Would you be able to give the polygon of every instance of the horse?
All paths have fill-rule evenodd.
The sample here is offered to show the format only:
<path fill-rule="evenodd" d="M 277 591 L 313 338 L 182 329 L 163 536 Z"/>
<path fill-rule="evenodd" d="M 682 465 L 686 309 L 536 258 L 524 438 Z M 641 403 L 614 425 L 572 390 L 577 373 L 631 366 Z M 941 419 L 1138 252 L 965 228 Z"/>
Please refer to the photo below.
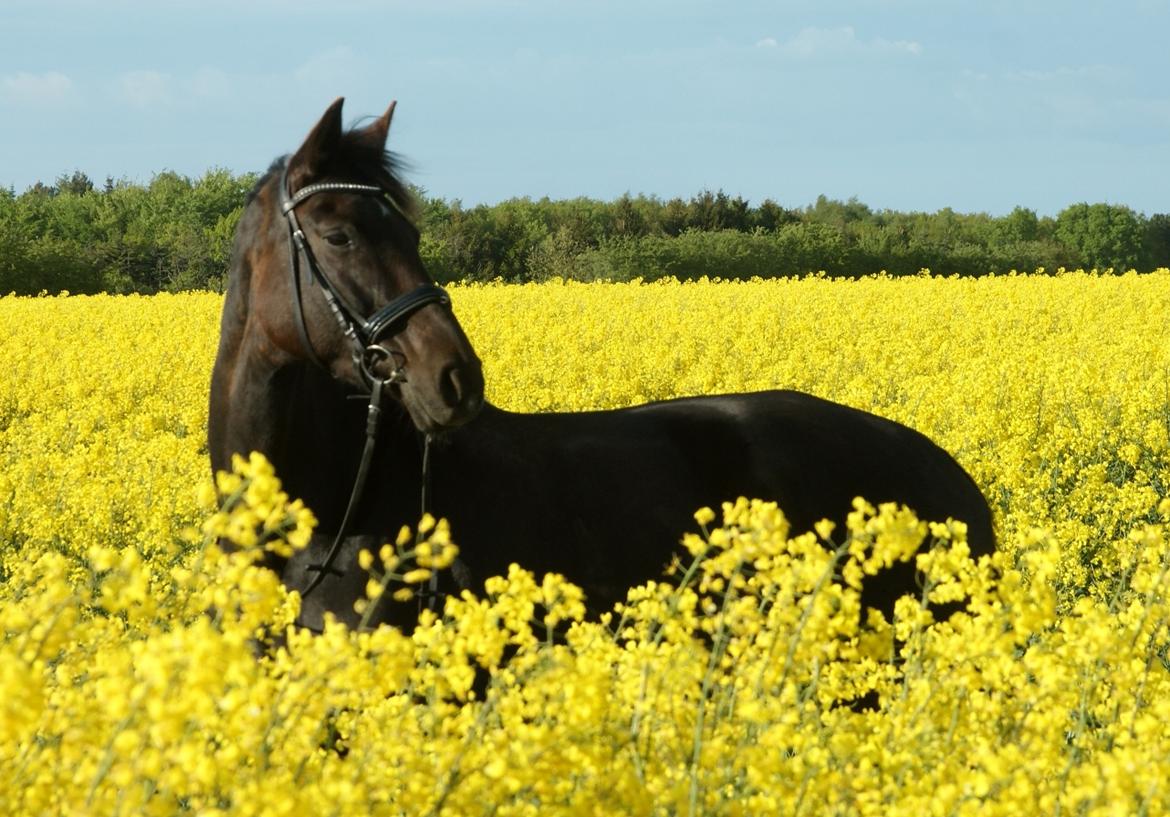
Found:
<path fill-rule="evenodd" d="M 386 144 L 395 104 L 366 126 L 342 130 L 342 98 L 329 107 L 294 154 L 276 160 L 249 195 L 236 232 L 210 391 L 208 445 L 213 471 L 229 468 L 232 455 L 260 451 L 271 461 L 290 495 L 300 497 L 320 520 L 308 547 L 288 558 L 269 553 L 263 562 L 303 596 L 299 625 L 319 630 L 327 613 L 354 627 L 369 575 L 359 566 L 359 552 L 392 540 L 402 525 L 417 525 L 423 504 L 448 523 L 461 552 L 454 568 L 443 572 L 436 594 L 476 588 L 514 562 L 537 573 L 558 572 L 583 589 L 591 616 L 609 609 L 635 585 L 661 576 L 699 508 L 743 496 L 777 500 L 795 531 L 810 530 L 821 518 L 843 522 L 855 497 L 907 505 L 923 519 L 965 521 L 972 554 L 990 553 L 996 546 L 990 509 L 977 485 L 953 457 L 917 430 L 860 410 L 790 390 L 682 398 L 613 410 L 557 413 L 514 413 L 485 402 L 482 364 L 457 319 L 448 294 L 433 283 L 420 260 L 412 197 Z M 889 613 L 896 597 L 918 590 L 914 565 L 902 562 L 868 580 L 861 602 Z M 371 621 L 409 628 L 417 620 L 419 605 L 382 598 Z"/>

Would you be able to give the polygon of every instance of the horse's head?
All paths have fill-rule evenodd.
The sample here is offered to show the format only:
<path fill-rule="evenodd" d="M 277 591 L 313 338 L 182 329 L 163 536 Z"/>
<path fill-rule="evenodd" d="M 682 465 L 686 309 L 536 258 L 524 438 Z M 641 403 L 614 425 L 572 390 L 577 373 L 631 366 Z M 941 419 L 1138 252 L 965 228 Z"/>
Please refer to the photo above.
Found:
<path fill-rule="evenodd" d="M 268 241 L 251 244 L 251 305 L 263 327 L 271 355 L 316 362 L 338 380 L 363 389 L 380 379 L 401 400 L 417 429 L 430 432 L 456 427 L 473 417 L 483 403 L 483 376 L 480 362 L 451 310 L 446 293 L 433 284 L 419 257 L 419 233 L 411 218 L 413 198 L 395 173 L 384 147 L 395 104 L 370 125 L 343 133 L 341 123 L 342 98 L 332 104 L 297 151 L 259 189 L 241 226 L 252 223 Z"/>

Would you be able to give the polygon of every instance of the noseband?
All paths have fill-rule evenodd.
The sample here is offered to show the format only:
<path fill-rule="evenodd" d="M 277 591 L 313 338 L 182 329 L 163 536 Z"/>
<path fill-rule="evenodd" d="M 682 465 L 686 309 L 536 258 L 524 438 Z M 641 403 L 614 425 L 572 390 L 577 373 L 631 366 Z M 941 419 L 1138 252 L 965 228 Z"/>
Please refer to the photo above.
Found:
<path fill-rule="evenodd" d="M 281 210 L 289 227 L 289 255 L 295 319 L 300 340 L 310 360 L 320 368 L 328 370 L 315 351 L 309 339 L 304 316 L 298 259 L 303 255 L 312 280 L 319 285 L 322 295 L 352 348 L 353 360 L 369 391 L 365 444 L 349 502 L 334 540 L 323 562 L 309 565 L 308 569 L 315 574 L 301 596 L 305 598 L 317 588 L 330 569 L 349 527 L 350 520 L 363 492 L 376 442 L 384 388 L 388 383 L 403 382 L 405 363 L 395 365 L 387 378 L 378 378 L 371 369 L 379 356 L 393 360 L 393 353 L 379 343 L 382 336 L 403 322 L 416 311 L 432 303 L 450 306 L 450 298 L 441 287 L 428 283 L 395 298 L 367 318 L 343 295 L 318 264 L 295 214 L 296 207 L 311 196 L 321 192 L 347 193 L 377 197 L 398 209 L 385 190 L 378 186 L 341 182 L 325 182 L 306 186 L 290 195 L 288 189 L 288 166 L 286 161 L 280 180 Z M 430 451 L 431 434 L 426 434 L 423 450 L 421 512 L 424 516 L 429 511 Z M 437 574 L 432 569 L 427 605 L 433 611 L 437 598 Z"/>
<path fill-rule="evenodd" d="M 286 163 L 280 179 L 281 209 L 289 227 L 289 252 L 295 319 L 300 340 L 310 360 L 321 368 L 327 368 L 317 355 L 309 339 L 304 315 L 298 259 L 303 255 L 311 280 L 317 283 L 326 302 L 351 346 L 355 367 L 371 390 L 376 379 L 371 370 L 378 356 L 392 357 L 390 351 L 378 343 L 382 336 L 421 308 L 432 303 L 448 306 L 451 300 L 443 289 L 433 284 L 424 284 L 395 298 L 368 318 L 349 301 L 324 272 L 317 261 L 296 216 L 296 207 L 310 197 L 321 192 L 348 193 L 376 197 L 396 207 L 384 189 L 378 186 L 341 182 L 325 182 L 306 186 L 290 195 L 288 189 L 288 168 Z M 402 368 L 396 365 L 386 382 L 401 381 Z"/>

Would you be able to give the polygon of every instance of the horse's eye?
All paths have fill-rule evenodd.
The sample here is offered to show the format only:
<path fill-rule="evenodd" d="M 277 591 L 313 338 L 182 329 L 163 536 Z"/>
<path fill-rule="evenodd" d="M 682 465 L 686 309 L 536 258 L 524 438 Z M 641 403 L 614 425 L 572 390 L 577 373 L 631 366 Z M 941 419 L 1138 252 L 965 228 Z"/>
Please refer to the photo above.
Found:
<path fill-rule="evenodd" d="M 325 234 L 324 238 L 332 246 L 340 247 L 348 245 L 350 242 L 349 238 L 345 232 L 341 231 L 336 231 Z"/>

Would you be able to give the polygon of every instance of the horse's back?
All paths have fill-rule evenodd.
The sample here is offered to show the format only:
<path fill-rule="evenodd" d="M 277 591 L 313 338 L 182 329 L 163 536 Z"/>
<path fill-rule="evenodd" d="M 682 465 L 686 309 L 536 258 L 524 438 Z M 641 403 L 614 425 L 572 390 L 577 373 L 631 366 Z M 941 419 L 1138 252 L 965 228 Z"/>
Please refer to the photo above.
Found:
<path fill-rule="evenodd" d="M 525 491 L 551 510 L 549 526 L 561 523 L 567 512 L 600 521 L 585 524 L 627 529 L 627 524 L 668 531 L 673 541 L 692 525 L 691 514 L 698 508 L 743 496 L 777 501 L 798 533 L 824 518 L 842 522 L 859 495 L 872 503 L 895 502 L 909 506 L 924 520 L 956 519 L 967 523 L 973 551 L 988 552 L 994 547 L 990 511 L 978 487 L 950 455 L 918 431 L 878 416 L 799 392 L 777 391 L 680 398 L 617 410 L 556 414 L 512 414 L 491 408 L 459 434 L 478 450 L 478 464 L 468 474 L 490 467 L 513 485 L 526 484 Z"/>
<path fill-rule="evenodd" d="M 727 473 L 710 481 L 724 484 L 734 494 L 777 500 L 797 531 L 806 530 L 822 518 L 842 520 L 858 495 L 872 503 L 895 502 L 909 506 L 924 520 L 941 521 L 950 518 L 966 522 L 973 552 L 991 552 L 994 540 L 990 510 L 977 485 L 951 455 L 919 431 L 876 415 L 800 392 L 779 390 L 762 392 L 686 398 L 655 403 L 626 410 L 651 424 L 670 429 L 668 436 L 689 449 L 697 472 Z"/>
<path fill-rule="evenodd" d="M 725 499 L 742 496 L 776 500 L 797 534 L 811 529 L 822 518 L 842 523 L 859 496 L 876 505 L 890 501 L 910 507 L 922 521 L 959 520 L 967 525 L 967 540 L 973 555 L 992 553 L 995 543 L 991 510 L 975 482 L 950 454 L 920 432 L 890 420 L 800 392 L 770 391 L 755 393 L 692 398 L 652 404 L 630 410 L 655 424 L 674 428 L 670 435 L 688 445 L 694 462 L 692 478 Z M 862 602 L 889 615 L 898 596 L 917 591 L 919 584 L 913 562 L 898 563 L 867 582 Z"/>

